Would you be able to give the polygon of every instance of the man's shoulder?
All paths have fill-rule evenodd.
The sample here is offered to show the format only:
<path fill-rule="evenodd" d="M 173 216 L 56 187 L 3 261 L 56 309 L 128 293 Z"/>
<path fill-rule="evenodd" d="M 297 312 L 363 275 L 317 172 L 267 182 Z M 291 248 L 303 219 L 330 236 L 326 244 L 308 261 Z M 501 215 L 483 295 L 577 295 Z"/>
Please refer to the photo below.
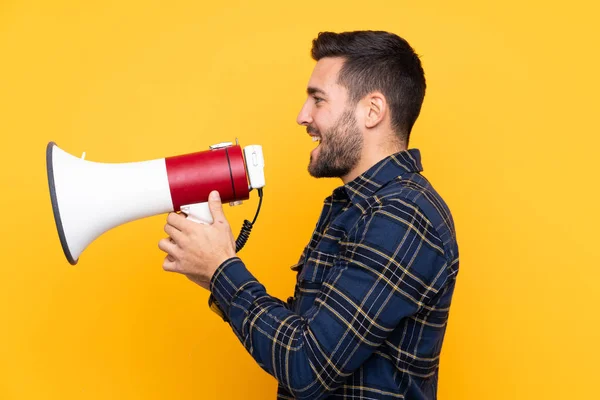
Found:
<path fill-rule="evenodd" d="M 441 197 L 437 192 L 427 178 L 417 171 L 397 176 L 386 183 L 372 194 L 385 201 L 393 201 L 399 199 L 414 202 L 415 204 L 419 202 L 422 196 L 431 196 L 438 197 L 441 201 Z"/>
<path fill-rule="evenodd" d="M 443 243 L 444 251 L 451 258 L 457 256 L 458 251 L 456 241 L 456 236 L 454 222 L 451 212 L 446 202 L 429 181 L 421 173 L 410 173 L 398 177 L 392 180 L 375 192 L 369 202 L 373 211 L 378 209 L 387 210 L 391 212 L 404 213 L 408 210 L 415 210 L 422 217 Z"/>

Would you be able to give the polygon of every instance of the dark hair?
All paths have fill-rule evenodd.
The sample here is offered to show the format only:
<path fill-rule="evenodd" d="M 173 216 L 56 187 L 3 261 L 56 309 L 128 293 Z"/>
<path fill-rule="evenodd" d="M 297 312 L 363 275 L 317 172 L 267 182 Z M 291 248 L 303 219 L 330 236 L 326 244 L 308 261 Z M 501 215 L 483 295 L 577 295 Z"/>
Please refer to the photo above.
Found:
<path fill-rule="evenodd" d="M 380 91 L 386 98 L 389 105 L 392 127 L 398 135 L 407 145 L 412 128 L 420 112 L 425 93 L 426 83 L 423 69 L 419 57 L 406 40 L 394 34 L 382 31 L 355 31 L 339 33 L 322 32 L 313 40 L 312 57 L 316 62 L 325 57 L 341 57 L 345 60 L 338 77 L 338 83 L 348 89 L 351 103 L 355 104 L 366 95 L 374 91 Z"/>

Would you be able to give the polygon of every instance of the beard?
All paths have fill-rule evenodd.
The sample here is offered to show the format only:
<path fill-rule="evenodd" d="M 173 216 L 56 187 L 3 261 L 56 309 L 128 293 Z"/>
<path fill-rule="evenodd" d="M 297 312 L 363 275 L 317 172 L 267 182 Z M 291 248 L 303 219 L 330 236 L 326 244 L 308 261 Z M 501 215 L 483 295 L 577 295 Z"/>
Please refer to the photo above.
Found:
<path fill-rule="evenodd" d="M 358 164 L 363 146 L 363 138 L 357 125 L 356 119 L 352 110 L 349 108 L 342 113 L 333 126 L 322 132 L 310 125 L 306 128 L 309 133 L 318 133 L 321 137 L 321 143 L 317 146 L 319 147 L 318 154 L 314 159 L 311 153 L 310 162 L 308 168 L 310 175 L 316 178 L 320 178 L 335 177 L 340 178 L 349 174 L 352 169 Z"/>

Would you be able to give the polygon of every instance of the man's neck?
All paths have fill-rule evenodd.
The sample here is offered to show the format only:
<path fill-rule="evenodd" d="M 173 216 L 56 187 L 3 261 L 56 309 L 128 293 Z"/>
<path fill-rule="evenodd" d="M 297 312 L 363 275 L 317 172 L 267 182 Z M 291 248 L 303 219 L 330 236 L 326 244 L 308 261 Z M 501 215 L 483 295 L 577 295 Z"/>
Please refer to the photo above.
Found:
<path fill-rule="evenodd" d="M 357 165 L 346 175 L 341 178 L 344 185 L 352 181 L 382 160 L 394 154 L 407 149 L 406 145 L 402 143 L 390 144 L 389 142 L 385 144 L 378 144 L 367 147 L 367 144 L 363 149 L 363 153 Z"/>

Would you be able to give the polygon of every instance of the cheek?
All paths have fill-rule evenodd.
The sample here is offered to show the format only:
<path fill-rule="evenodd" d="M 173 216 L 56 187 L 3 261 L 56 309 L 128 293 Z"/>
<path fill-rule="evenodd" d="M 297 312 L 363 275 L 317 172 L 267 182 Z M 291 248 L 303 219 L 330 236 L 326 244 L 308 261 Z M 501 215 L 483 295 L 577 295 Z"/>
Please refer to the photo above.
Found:
<path fill-rule="evenodd" d="M 322 134 L 326 131 L 327 131 L 331 124 L 330 125 L 331 118 L 329 114 L 325 112 L 320 112 L 322 113 L 315 113 L 313 117 L 313 123 L 312 125 Z"/>

